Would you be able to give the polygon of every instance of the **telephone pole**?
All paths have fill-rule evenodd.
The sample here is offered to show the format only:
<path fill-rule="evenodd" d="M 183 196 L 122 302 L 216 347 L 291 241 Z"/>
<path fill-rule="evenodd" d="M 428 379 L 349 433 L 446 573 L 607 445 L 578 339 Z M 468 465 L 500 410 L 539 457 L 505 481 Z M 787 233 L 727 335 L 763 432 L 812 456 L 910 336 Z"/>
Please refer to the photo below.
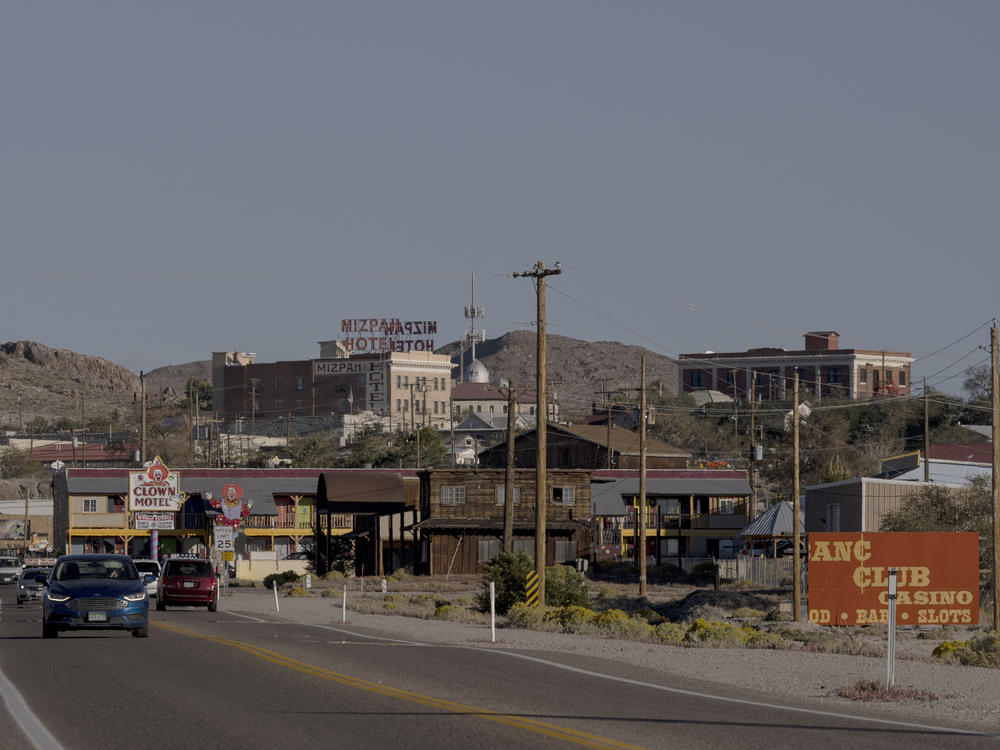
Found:
<path fill-rule="evenodd" d="M 535 564 L 538 577 L 538 594 L 540 606 L 545 605 L 545 584 L 547 497 L 546 474 L 547 447 L 546 443 L 547 417 L 546 330 L 546 307 L 545 292 L 547 276 L 562 273 L 557 263 L 554 269 L 546 269 L 544 262 L 539 261 L 532 270 L 514 273 L 513 277 L 530 277 L 536 280 L 537 311 L 536 398 L 537 445 L 536 468 Z"/>
<path fill-rule="evenodd" d="M 639 561 L 639 597 L 645 597 L 647 592 L 646 581 L 647 576 L 646 543 L 647 522 L 646 513 L 647 500 L 646 495 L 646 469 L 647 455 L 646 434 L 647 412 L 646 391 L 646 352 L 643 350 L 641 363 L 640 414 L 640 464 L 639 487 L 639 537 L 637 545 Z M 658 537 L 655 543 L 659 544 Z"/>
<path fill-rule="evenodd" d="M 793 621 L 800 622 L 801 596 L 801 557 L 799 553 L 799 548 L 801 541 L 799 523 L 800 502 L 799 495 L 800 491 L 799 452 L 799 377 L 797 367 L 794 374 L 792 419 L 793 423 L 793 507 L 792 511 L 793 543 Z"/>
<path fill-rule="evenodd" d="M 1000 391 L 1000 366 L 998 362 L 998 330 L 995 319 L 991 332 L 991 345 L 992 377 L 991 389 L 992 405 L 992 428 L 993 450 L 992 483 L 993 517 L 993 625 L 995 630 L 1000 629 L 1000 480 L 997 475 L 1000 464 L 1000 401 L 997 396 Z"/>
<path fill-rule="evenodd" d="M 147 404 L 144 372 L 140 370 L 141 394 L 141 401 L 140 405 L 141 413 L 141 429 L 140 452 L 140 464 L 144 464 L 146 460 L 147 436 L 147 421 L 146 406 Z"/>
<path fill-rule="evenodd" d="M 509 385 L 508 398 L 507 443 L 504 498 L 504 525 L 503 548 L 505 552 L 512 552 L 513 546 L 513 524 L 514 506 L 513 501 L 515 450 L 515 427 L 516 393 L 512 381 Z"/>
<path fill-rule="evenodd" d="M 929 483 L 929 418 L 928 395 L 926 378 L 923 379 L 924 403 L 924 482 Z"/>

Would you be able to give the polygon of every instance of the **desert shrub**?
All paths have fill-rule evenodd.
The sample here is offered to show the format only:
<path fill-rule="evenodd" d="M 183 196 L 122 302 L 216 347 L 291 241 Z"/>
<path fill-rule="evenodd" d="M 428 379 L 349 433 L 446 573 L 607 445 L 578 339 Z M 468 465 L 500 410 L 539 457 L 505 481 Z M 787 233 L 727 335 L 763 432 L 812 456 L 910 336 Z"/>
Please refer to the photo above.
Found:
<path fill-rule="evenodd" d="M 642 619 L 633 617 L 618 608 L 598 613 L 594 616 L 592 621 L 594 625 L 601 634 L 635 640 L 644 640 L 650 638 L 651 626 Z"/>
<path fill-rule="evenodd" d="M 437 607 L 434 612 L 434 617 L 439 619 L 454 620 L 461 619 L 462 613 L 461 609 L 450 604 L 444 604 Z"/>
<path fill-rule="evenodd" d="M 435 607 L 439 607 L 452 605 L 452 601 L 449 599 L 439 594 L 435 594 L 433 597 L 433 602 Z"/>
<path fill-rule="evenodd" d="M 546 569 L 545 582 L 545 597 L 547 606 L 563 607 L 572 606 L 586 607 L 589 603 L 589 599 L 584 578 L 574 567 L 563 565 L 557 565 Z"/>
<path fill-rule="evenodd" d="M 967 641 L 946 641 L 935 648 L 933 652 L 934 656 L 945 661 L 953 662 L 968 666 L 995 667 L 1000 666 L 1000 632 L 990 631 L 975 636 Z"/>
<path fill-rule="evenodd" d="M 615 590 L 610 586 L 605 584 L 598 587 L 595 597 L 597 599 L 605 599 L 614 597 L 616 594 Z"/>
<path fill-rule="evenodd" d="M 792 613 L 788 612 L 782 611 L 780 607 L 773 607 L 765 614 L 764 619 L 770 622 L 789 622 L 793 620 Z"/>
<path fill-rule="evenodd" d="M 293 571 L 282 571 L 284 572 L 270 574 L 264 578 L 264 583 L 267 588 L 274 588 L 275 584 L 280 586 L 286 583 L 297 581 L 301 576 Z"/>
<path fill-rule="evenodd" d="M 480 612 L 490 612 L 489 582 L 495 583 L 495 605 L 497 614 L 506 614 L 515 603 L 526 601 L 526 575 L 534 569 L 534 564 L 525 552 L 516 553 L 503 552 L 485 564 L 486 572 L 483 583 L 483 590 L 477 598 L 477 607 Z"/>
<path fill-rule="evenodd" d="M 732 612 L 733 619 L 754 619 L 759 620 L 764 618 L 765 614 L 762 610 L 755 609 L 750 607 L 741 607 Z"/>
<path fill-rule="evenodd" d="M 776 633 L 773 633 L 751 629 L 748 639 L 745 645 L 750 648 L 765 649 L 785 649 L 789 647 L 789 642 Z"/>
<path fill-rule="evenodd" d="M 572 605 L 559 608 L 548 613 L 548 618 L 558 622 L 564 632 L 569 633 L 579 633 L 594 618 L 594 611 L 580 606 Z"/>
<path fill-rule="evenodd" d="M 530 606 L 523 602 L 519 602 L 512 605 L 508 610 L 506 614 L 509 623 L 514 626 L 526 629 L 542 629 L 546 621 L 546 612 L 545 608 Z"/>
<path fill-rule="evenodd" d="M 405 568 L 398 568 L 389 575 L 387 577 L 388 580 L 397 581 L 395 582 L 403 581 L 409 578 L 411 575 L 410 571 Z"/>
<path fill-rule="evenodd" d="M 324 598 L 342 597 L 342 591 L 334 589 L 324 589 L 320 591 L 320 596 Z"/>
<path fill-rule="evenodd" d="M 694 566 L 690 574 L 693 582 L 697 585 L 706 585 L 715 581 L 718 569 L 716 562 L 703 562 Z"/>
<path fill-rule="evenodd" d="M 668 621 L 664 621 L 652 627 L 652 638 L 666 643 L 679 644 L 683 641 L 688 629 L 685 625 Z"/>
<path fill-rule="evenodd" d="M 745 645 L 750 639 L 752 632 L 757 632 L 750 628 L 745 628 L 727 623 L 709 622 L 699 617 L 690 626 L 685 636 L 685 641 L 695 643 L 717 643 L 737 645 Z"/>
<path fill-rule="evenodd" d="M 324 581 L 337 582 L 342 582 L 346 579 L 344 573 L 334 570 L 332 570 L 319 577 Z"/>
<path fill-rule="evenodd" d="M 395 593 L 390 594 L 386 594 L 383 599 L 384 603 L 389 604 L 397 604 L 402 603 L 404 599 L 403 595 Z"/>
<path fill-rule="evenodd" d="M 409 600 L 410 604 L 421 605 L 434 604 L 436 597 L 435 595 L 424 593 L 410 595 Z"/>
<path fill-rule="evenodd" d="M 937 696 L 930 692 L 912 688 L 896 688 L 888 689 L 884 684 L 870 679 L 862 679 L 850 686 L 838 688 L 838 696 L 852 700 L 868 701 L 875 700 L 887 701 L 896 700 L 918 700 L 929 701 L 938 700 Z"/>
<path fill-rule="evenodd" d="M 293 586 L 286 594 L 287 597 L 308 597 L 309 593 L 305 587 L 301 586 Z"/>

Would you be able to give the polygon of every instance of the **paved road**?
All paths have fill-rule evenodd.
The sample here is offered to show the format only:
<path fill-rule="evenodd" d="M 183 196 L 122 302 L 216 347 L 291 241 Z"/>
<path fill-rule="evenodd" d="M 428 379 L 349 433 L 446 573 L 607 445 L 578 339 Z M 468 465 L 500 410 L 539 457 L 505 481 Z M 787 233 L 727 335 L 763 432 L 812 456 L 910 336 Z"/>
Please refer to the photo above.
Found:
<path fill-rule="evenodd" d="M 808 711 L 809 703 L 786 707 L 751 702 L 754 697 L 720 693 L 717 685 L 695 683 L 621 665 L 609 659 L 534 652 L 521 654 L 393 640 L 350 626 L 309 626 L 239 613 L 238 598 L 224 611 L 213 613 L 191 608 L 154 612 L 150 639 L 137 639 L 115 631 L 65 634 L 54 640 L 40 639 L 39 605 L 16 606 L 11 587 L 0 587 L 0 689 L 7 711 L 0 711 L 0 745 L 6 750 L 104 747 L 256 748 L 329 747 L 384 748 L 571 748 L 772 748 L 777 743 L 808 747 L 921 748 L 998 746 L 998 739 Z M 715 700 L 693 693 L 714 693 Z"/>

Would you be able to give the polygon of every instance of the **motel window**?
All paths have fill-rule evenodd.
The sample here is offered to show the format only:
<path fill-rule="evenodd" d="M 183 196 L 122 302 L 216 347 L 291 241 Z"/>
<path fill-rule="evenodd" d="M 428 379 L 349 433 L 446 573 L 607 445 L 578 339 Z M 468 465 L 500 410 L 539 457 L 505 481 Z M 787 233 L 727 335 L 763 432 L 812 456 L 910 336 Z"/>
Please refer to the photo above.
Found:
<path fill-rule="evenodd" d="M 97 498 L 85 498 L 83 501 L 83 513 L 97 513 Z"/>
<path fill-rule="evenodd" d="M 733 498 L 719 498 L 719 514 L 733 514 L 735 511 L 735 504 Z"/>
<path fill-rule="evenodd" d="M 465 503 L 465 486 L 446 486 L 441 486 L 441 505 L 456 505 Z"/>
<path fill-rule="evenodd" d="M 842 384 L 842 372 L 841 368 L 829 368 L 827 374 L 827 379 L 828 383 L 833 384 Z"/>
<path fill-rule="evenodd" d="M 301 415 L 303 410 L 303 404 L 302 400 L 298 399 L 295 402 L 295 415 Z"/>
<path fill-rule="evenodd" d="M 826 532 L 840 532 L 840 503 L 834 504 L 826 504 Z"/>
<path fill-rule="evenodd" d="M 885 372 L 885 381 L 887 385 L 892 385 L 893 381 L 893 373 L 890 369 Z"/>
<path fill-rule="evenodd" d="M 505 485 L 501 484 L 502 485 L 496 485 L 495 490 L 495 505 L 502 506 L 505 502 Z M 516 505 L 520 503 L 520 487 L 514 485 L 513 490 L 513 504 Z"/>
<path fill-rule="evenodd" d="M 570 505 L 575 504 L 575 488 L 566 486 L 557 486 L 552 488 L 552 492 L 551 495 L 553 504 Z"/>
<path fill-rule="evenodd" d="M 275 400 L 275 412 L 277 418 L 282 418 L 283 414 L 284 405 L 282 400 Z"/>
<path fill-rule="evenodd" d="M 284 381 L 284 377 L 275 377 L 274 386 L 275 391 L 279 392 L 283 390 Z"/>
<path fill-rule="evenodd" d="M 706 383 L 706 378 L 704 372 L 691 372 L 690 377 L 691 387 L 696 388 L 704 388 Z"/>
<path fill-rule="evenodd" d="M 296 376 L 295 391 L 303 391 L 303 376 Z"/>
<path fill-rule="evenodd" d="M 512 551 L 515 555 L 522 552 L 528 556 L 531 560 L 535 560 L 535 548 L 534 550 L 535 541 L 534 537 L 529 537 L 527 538 L 514 538 L 512 541 Z"/>
<path fill-rule="evenodd" d="M 867 375 L 867 369 L 859 369 L 859 383 L 863 385 L 867 383 L 868 380 Z"/>
<path fill-rule="evenodd" d="M 906 378 L 905 371 L 901 370 L 898 374 L 898 382 L 899 386 L 906 386 Z"/>
<path fill-rule="evenodd" d="M 492 539 L 488 540 L 478 540 L 478 562 L 483 563 L 489 562 L 499 555 L 500 551 L 500 539 Z"/>

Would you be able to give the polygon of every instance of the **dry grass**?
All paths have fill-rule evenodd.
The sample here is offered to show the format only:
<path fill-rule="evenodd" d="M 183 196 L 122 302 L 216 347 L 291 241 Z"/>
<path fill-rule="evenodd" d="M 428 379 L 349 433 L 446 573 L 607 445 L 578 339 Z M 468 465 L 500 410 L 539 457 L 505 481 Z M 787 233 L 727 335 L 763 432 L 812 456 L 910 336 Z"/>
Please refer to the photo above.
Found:
<path fill-rule="evenodd" d="M 890 689 L 883 684 L 871 679 L 862 679 L 850 686 L 838 688 L 837 696 L 856 701 L 932 701 L 938 700 L 938 696 L 928 691 L 912 688 L 906 688 L 894 687 Z"/>

